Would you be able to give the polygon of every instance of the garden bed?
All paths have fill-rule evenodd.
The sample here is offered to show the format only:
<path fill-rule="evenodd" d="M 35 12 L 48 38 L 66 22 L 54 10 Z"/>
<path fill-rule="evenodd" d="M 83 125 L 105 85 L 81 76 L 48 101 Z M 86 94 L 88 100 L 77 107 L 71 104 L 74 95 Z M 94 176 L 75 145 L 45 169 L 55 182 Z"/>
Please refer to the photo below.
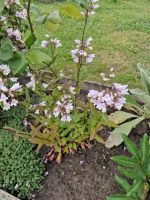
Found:
<path fill-rule="evenodd" d="M 69 155 L 64 157 L 61 164 L 56 164 L 55 161 L 47 164 L 48 175 L 45 180 L 43 184 L 44 188 L 40 192 L 36 193 L 35 200 L 80 200 L 105 200 L 108 195 L 116 193 L 120 193 L 121 191 L 119 187 L 114 180 L 114 176 L 116 172 L 116 164 L 113 163 L 110 158 L 112 156 L 119 155 L 123 155 L 127 154 L 123 144 L 118 147 L 112 149 L 108 149 L 104 146 L 96 142 L 94 142 L 91 149 L 82 150 L 77 153 L 73 155 Z M 144 133 L 149 133 L 149 129 L 146 122 L 142 122 L 138 127 L 134 129 L 130 135 L 133 140 L 137 143 L 140 139 Z M 105 140 L 108 136 L 109 129 L 104 129 L 100 134 Z M 150 199 L 150 195 L 147 199 L 148 200 Z"/>

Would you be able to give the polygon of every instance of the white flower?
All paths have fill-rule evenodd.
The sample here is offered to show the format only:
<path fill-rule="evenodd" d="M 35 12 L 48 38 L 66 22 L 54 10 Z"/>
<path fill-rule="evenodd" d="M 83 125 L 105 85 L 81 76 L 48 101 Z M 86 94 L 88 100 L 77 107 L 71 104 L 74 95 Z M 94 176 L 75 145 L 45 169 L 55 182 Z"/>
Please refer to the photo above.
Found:
<path fill-rule="evenodd" d="M 14 99 L 12 99 L 11 104 L 11 106 L 17 106 L 18 102 L 18 100 Z"/>
<path fill-rule="evenodd" d="M 14 35 L 17 41 L 21 41 L 22 39 L 20 31 L 17 29 L 13 31 L 13 37 Z"/>
<path fill-rule="evenodd" d="M 75 94 L 75 87 L 70 86 L 69 89 L 70 93 Z"/>
<path fill-rule="evenodd" d="M 8 97 L 3 93 L 1 93 L 0 100 L 0 102 L 6 102 L 7 99 L 8 101 Z"/>
<path fill-rule="evenodd" d="M 72 120 L 71 119 L 70 115 L 69 117 L 70 112 L 73 110 L 72 100 L 70 99 L 70 95 L 64 95 L 61 99 L 61 101 L 57 101 L 56 103 L 57 105 L 54 110 L 53 113 L 54 116 L 56 117 L 60 116 L 61 118 L 62 123 L 63 122 Z"/>
<path fill-rule="evenodd" d="M 13 30 L 14 29 L 11 28 L 7 29 L 7 33 L 9 37 L 12 37 L 13 35 Z"/>
<path fill-rule="evenodd" d="M 94 59 L 95 58 L 95 54 L 89 54 L 86 58 L 86 63 L 91 63 Z"/>
<path fill-rule="evenodd" d="M 31 78 L 31 81 L 28 83 L 26 85 L 27 88 L 32 88 L 33 92 L 35 90 L 36 84 L 35 77 L 34 74 Z"/>
<path fill-rule="evenodd" d="M 1 16 L 0 21 L 3 22 L 7 20 L 7 17 L 3 16 Z"/>
<path fill-rule="evenodd" d="M 8 74 L 9 76 L 10 71 L 10 67 L 7 65 L 2 64 L 1 66 L 0 64 L 0 71 L 2 71 L 3 75 L 7 76 Z"/>
<path fill-rule="evenodd" d="M 67 122 L 65 121 L 70 122 L 71 121 L 71 117 L 69 115 L 65 115 L 61 117 L 61 121 L 63 122 Z"/>
<path fill-rule="evenodd" d="M 41 44 L 42 49 L 43 48 L 46 48 L 48 45 L 48 41 L 44 40 L 43 40 Z"/>
<path fill-rule="evenodd" d="M 20 90 L 22 86 L 21 87 L 20 83 L 17 83 L 13 84 L 13 85 L 10 89 L 11 92 L 14 92 Z"/>
<path fill-rule="evenodd" d="M 39 104 L 42 106 L 46 106 L 46 102 L 44 101 L 43 101 Z"/>
<path fill-rule="evenodd" d="M 40 114 L 40 110 L 38 108 L 35 112 L 36 115 L 39 115 Z"/>
<path fill-rule="evenodd" d="M 26 19 L 27 15 L 27 11 L 28 10 L 24 9 L 23 10 L 19 12 L 18 10 L 15 15 L 15 16 L 19 18 Z"/>
<path fill-rule="evenodd" d="M 3 102 L 3 110 L 7 110 L 6 111 L 10 109 L 11 105 L 10 107 L 10 103 L 6 102 Z"/>
<path fill-rule="evenodd" d="M 43 87 L 46 89 L 49 85 L 50 84 L 42 83 Z"/>
<path fill-rule="evenodd" d="M 51 39 L 51 41 L 55 48 L 59 48 L 61 45 L 62 47 L 62 45 L 59 39 L 55 38 L 53 39 Z"/>
<path fill-rule="evenodd" d="M 18 78 L 14 77 L 10 77 L 12 78 L 9 78 L 9 80 L 15 83 L 18 81 Z"/>

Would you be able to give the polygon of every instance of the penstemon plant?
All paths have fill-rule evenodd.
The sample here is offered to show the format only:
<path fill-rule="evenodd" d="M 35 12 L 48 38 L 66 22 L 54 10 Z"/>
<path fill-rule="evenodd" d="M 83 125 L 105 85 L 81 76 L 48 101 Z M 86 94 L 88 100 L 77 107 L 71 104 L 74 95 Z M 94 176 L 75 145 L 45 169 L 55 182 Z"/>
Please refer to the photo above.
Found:
<path fill-rule="evenodd" d="M 128 181 L 126 179 L 116 175 L 115 178 L 117 182 L 122 188 L 125 192 L 125 194 L 118 194 L 107 197 L 107 200 L 145 200 L 147 197 L 150 187 L 150 183 L 149 179 L 150 175 L 150 167 L 149 169 L 150 161 L 150 151 L 149 138 L 147 134 L 145 134 L 141 140 L 140 143 L 140 148 L 137 147 L 126 135 L 122 135 L 124 141 L 128 151 L 131 153 L 132 157 L 122 156 L 116 156 L 112 157 L 112 160 L 122 166 L 118 166 L 119 171 L 123 176 L 127 177 Z"/>
<path fill-rule="evenodd" d="M 86 30 L 88 23 L 90 17 L 95 14 L 95 9 L 98 8 L 97 0 L 90 0 L 82 2 L 82 7 L 84 7 L 84 11 L 80 13 L 74 6 L 70 4 L 65 6 L 61 11 L 63 13 L 67 13 L 68 16 L 73 14 L 68 14 L 68 9 L 73 9 L 76 16 L 82 16 L 84 19 L 83 31 L 82 32 L 81 39 L 75 39 L 76 49 L 72 50 L 71 53 L 73 60 L 77 66 L 77 73 L 75 81 L 70 80 L 61 75 L 63 73 L 56 70 L 55 65 L 58 55 L 57 49 L 62 47 L 61 41 L 57 38 L 52 38 L 51 35 L 46 34 L 40 48 L 47 51 L 50 55 L 51 59 L 42 61 L 40 68 L 36 69 L 34 66 L 35 64 L 30 65 L 30 69 L 26 75 L 27 80 L 25 84 L 21 87 L 26 95 L 26 101 L 19 103 L 25 106 L 27 112 L 30 117 L 24 120 L 24 124 L 28 127 L 29 132 L 24 132 L 7 127 L 5 129 L 12 131 L 18 136 L 25 138 L 37 145 L 38 150 L 44 145 L 48 146 L 49 152 L 45 160 L 52 160 L 56 157 L 57 162 L 60 162 L 63 153 L 73 153 L 79 149 L 77 148 L 82 148 L 91 147 L 90 141 L 94 139 L 103 144 L 105 143 L 98 133 L 98 131 L 102 129 L 103 126 L 114 127 L 118 126 L 108 118 L 107 111 L 111 109 L 121 110 L 126 100 L 123 96 L 129 93 L 127 86 L 111 82 L 111 78 L 115 77 L 114 76 L 112 67 L 108 76 L 102 73 L 100 75 L 104 81 L 110 81 L 110 86 L 103 89 L 95 90 L 90 90 L 83 101 L 80 100 L 81 88 L 80 89 L 81 77 L 81 71 L 84 66 L 88 64 L 91 64 L 95 57 L 95 53 L 91 53 L 92 49 L 92 37 L 85 39 Z M 80 1 L 76 3 L 81 4 Z"/>

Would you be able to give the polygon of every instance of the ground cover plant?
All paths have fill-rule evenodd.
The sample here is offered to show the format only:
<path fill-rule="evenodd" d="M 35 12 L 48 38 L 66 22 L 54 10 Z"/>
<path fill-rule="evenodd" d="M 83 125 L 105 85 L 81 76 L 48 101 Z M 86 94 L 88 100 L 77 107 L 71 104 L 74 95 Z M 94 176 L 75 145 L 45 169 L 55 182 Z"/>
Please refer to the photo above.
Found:
<path fill-rule="evenodd" d="M 99 8 L 98 0 L 86 0 L 82 1 L 78 0 L 63 4 L 56 10 L 42 10 L 30 1 L 3 0 L 0 5 L 1 18 L 0 23 L 1 28 L 0 43 L 0 104 L 2 112 L 6 112 L 9 117 L 9 112 L 15 108 L 25 110 L 24 119 L 20 119 L 25 128 L 14 126 L 15 121 L 12 120 L 12 124 L 7 123 L 3 128 L 2 137 L 9 132 L 13 132 L 15 137 L 23 138 L 34 144 L 38 152 L 41 148 L 46 146 L 47 153 L 44 158 L 46 163 L 55 159 L 60 164 L 63 154 L 73 154 L 80 149 L 91 148 L 91 141 L 95 140 L 105 146 L 110 147 L 119 145 L 123 140 L 121 136 L 122 132 L 128 135 L 134 127 L 144 120 L 149 118 L 149 78 L 143 68 L 139 67 L 144 85 L 147 93 L 140 93 L 144 99 L 144 105 L 138 102 L 139 97 L 139 93 L 134 90 L 129 91 L 128 85 L 123 85 L 114 81 L 116 68 L 112 66 L 107 72 L 99 71 L 99 80 L 105 82 L 107 85 L 101 87 L 89 89 L 86 92 L 82 87 L 83 81 L 82 76 L 82 72 L 86 68 L 92 66 L 96 57 L 93 47 L 93 37 L 89 35 L 88 28 L 90 21 L 96 13 Z M 26 183 L 23 179 L 24 175 L 20 178 L 17 172 L 15 178 L 10 177 L 9 181 L 5 180 L 5 171 L 3 175 L 2 185 L 13 193 L 17 193 L 22 198 L 30 196 L 33 189 L 39 189 L 42 176 L 43 169 L 40 159 L 35 162 L 36 154 L 31 154 L 33 146 L 29 143 L 24 143 L 23 139 L 16 149 L 16 142 L 12 143 L 12 149 L 20 150 L 19 157 L 22 158 L 22 151 L 26 150 L 26 145 L 30 152 L 28 159 L 21 161 L 20 165 L 29 161 L 28 167 L 30 172 L 27 178 L 30 183 Z M 82 24 L 82 30 L 78 29 L 78 38 L 73 38 L 75 44 L 70 53 L 73 69 L 70 65 L 65 68 L 57 67 L 62 54 L 59 52 L 64 51 L 63 44 L 59 38 L 55 37 L 52 32 L 59 31 L 59 27 L 63 27 L 62 20 L 68 18 L 73 18 L 78 26 L 78 19 Z M 114 129 L 106 143 L 99 133 L 105 126 L 110 130 Z M 2 152 L 7 158 L 7 149 L 3 148 L 3 141 L 7 140 L 11 144 L 12 137 L 10 135 L 2 140 Z M 39 27 L 45 31 L 40 43 L 37 34 Z M 32 165 L 39 165 L 34 172 Z M 12 160 L 17 156 L 13 153 Z M 122 108 L 127 110 L 121 112 Z M 29 177 L 31 173 L 34 178 Z M 14 178 L 18 182 L 13 182 Z M 39 170 L 39 176 L 36 175 Z M 31 184 L 35 186 L 32 189 Z M 79 28 L 75 25 L 75 29 Z M 17 162 L 13 161 L 14 165 Z M 134 98 L 131 94 L 134 94 Z"/>
<path fill-rule="evenodd" d="M 2 129 L 0 129 L 0 188 L 4 189 L 14 195 L 22 199 L 24 199 L 31 196 L 33 191 L 37 189 L 41 189 L 42 187 L 41 181 L 43 180 L 44 174 L 44 165 L 42 159 L 35 151 L 33 151 L 34 146 L 26 140 L 20 139 L 19 138 L 14 140 L 13 135 L 6 131 Z M 6 123 L 10 126 L 16 128 L 23 129 L 22 122 L 26 116 L 25 112 L 20 108 L 16 108 L 18 109 L 12 109 L 11 112 L 9 110 L 7 113 L 3 113 L 1 123 L 1 127 L 2 126 Z"/>

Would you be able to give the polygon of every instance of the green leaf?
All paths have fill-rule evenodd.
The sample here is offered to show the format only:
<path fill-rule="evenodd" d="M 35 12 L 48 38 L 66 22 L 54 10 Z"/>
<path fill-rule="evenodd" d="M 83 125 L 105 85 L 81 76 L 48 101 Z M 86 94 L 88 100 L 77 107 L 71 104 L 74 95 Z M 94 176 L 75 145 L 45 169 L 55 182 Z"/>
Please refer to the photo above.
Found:
<path fill-rule="evenodd" d="M 61 18 L 60 15 L 59 10 L 56 10 L 54 11 L 48 15 L 47 20 L 49 20 L 51 23 L 58 24 L 61 22 Z"/>
<path fill-rule="evenodd" d="M 115 178 L 117 182 L 124 190 L 124 191 L 128 192 L 130 190 L 131 186 L 126 179 L 123 178 L 116 175 L 115 174 Z"/>
<path fill-rule="evenodd" d="M 0 11 L 1 13 L 4 9 L 5 0 L 0 0 Z"/>
<path fill-rule="evenodd" d="M 60 25 L 59 24 L 55 24 L 53 23 L 48 20 L 46 20 L 46 22 L 44 24 L 45 29 L 46 29 L 50 32 L 56 32 L 59 28 Z"/>
<path fill-rule="evenodd" d="M 31 47 L 34 43 L 36 41 L 36 37 L 35 34 L 30 34 L 26 40 L 25 39 L 25 44 L 27 48 L 31 48 Z"/>
<path fill-rule="evenodd" d="M 131 179 L 139 181 L 139 180 L 143 180 L 146 181 L 146 177 L 142 169 L 139 167 L 131 169 L 126 169 L 122 167 L 118 166 L 118 170 L 125 176 Z"/>
<path fill-rule="evenodd" d="M 28 62 L 24 54 L 22 53 L 16 52 L 13 57 L 9 62 L 10 67 L 12 71 L 13 75 L 19 75 L 25 72 L 27 65 L 28 67 Z"/>
<path fill-rule="evenodd" d="M 111 158 L 112 160 L 113 161 L 120 165 L 127 167 L 135 167 L 139 166 L 139 165 L 136 160 L 136 159 L 124 156 L 115 156 Z"/>
<path fill-rule="evenodd" d="M 5 61 L 7 61 L 13 57 L 13 45 L 10 39 L 5 39 L 7 40 L 4 40 L 0 48 L 0 60 Z"/>
<path fill-rule="evenodd" d="M 144 167 L 143 165 L 144 171 L 147 177 L 150 177 L 150 160 L 149 158 L 145 164 L 144 162 Z"/>
<path fill-rule="evenodd" d="M 137 200 L 132 198 L 134 197 L 130 198 L 132 197 L 126 197 L 126 195 L 120 194 L 115 194 L 117 195 L 113 195 L 109 197 L 106 197 L 107 200 Z"/>
<path fill-rule="evenodd" d="M 138 68 L 140 72 L 141 76 L 141 80 L 145 88 L 145 89 L 150 96 L 150 72 L 148 70 L 144 69 L 144 67 L 140 64 L 138 64 Z"/>
<path fill-rule="evenodd" d="M 36 48 L 34 49 L 30 49 L 28 52 L 28 56 L 27 56 L 30 63 L 36 65 L 42 64 L 45 60 L 45 62 L 49 60 L 49 56 L 42 50 L 44 49 Z"/>
<path fill-rule="evenodd" d="M 47 16 L 45 15 L 41 15 L 43 16 L 39 16 L 33 21 L 37 24 L 41 24 L 40 25 L 45 23 L 45 22 L 47 18 Z"/>
<path fill-rule="evenodd" d="M 122 123 L 128 119 L 133 118 L 137 118 L 138 116 L 133 114 L 122 111 L 117 111 L 109 115 L 109 119 L 115 123 L 117 124 L 121 124 Z"/>
<path fill-rule="evenodd" d="M 75 6 L 71 4 L 68 4 L 64 6 L 65 7 L 60 8 L 60 12 L 64 15 L 72 18 L 78 19 L 82 18 L 82 16 L 80 12 Z"/>
<path fill-rule="evenodd" d="M 139 123 L 145 119 L 145 117 L 140 117 L 138 118 L 133 120 L 120 125 L 120 126 L 113 130 L 106 142 L 105 145 L 108 148 L 112 148 L 113 146 L 117 146 L 121 144 L 123 141 L 123 140 L 121 136 L 122 132 L 123 133 L 127 135 L 129 135 L 129 134 L 134 127 L 136 127 Z"/>
<path fill-rule="evenodd" d="M 79 4 L 82 8 L 87 8 L 89 4 L 89 1 L 87 0 L 73 0 L 74 2 Z"/>
<path fill-rule="evenodd" d="M 132 187 L 131 188 L 126 195 L 128 197 L 136 197 L 136 192 L 137 194 L 139 190 L 142 190 L 140 189 L 144 187 L 144 183 L 141 181 L 136 181 Z"/>
<path fill-rule="evenodd" d="M 139 89 L 133 89 L 131 90 L 130 90 L 133 95 L 142 103 L 150 105 L 150 96 L 148 95 L 143 91 Z"/>
<path fill-rule="evenodd" d="M 150 150 L 149 146 L 150 148 L 149 143 L 149 139 L 147 134 L 145 134 L 141 140 L 140 145 L 141 159 L 141 163 L 142 165 L 146 162 L 148 161 L 150 155 L 148 154 L 150 153 L 149 150 Z"/>
<path fill-rule="evenodd" d="M 137 160 L 138 161 L 140 162 L 140 152 L 137 147 L 126 135 L 122 134 L 123 141 L 124 141 L 126 146 L 128 150 Z"/>

